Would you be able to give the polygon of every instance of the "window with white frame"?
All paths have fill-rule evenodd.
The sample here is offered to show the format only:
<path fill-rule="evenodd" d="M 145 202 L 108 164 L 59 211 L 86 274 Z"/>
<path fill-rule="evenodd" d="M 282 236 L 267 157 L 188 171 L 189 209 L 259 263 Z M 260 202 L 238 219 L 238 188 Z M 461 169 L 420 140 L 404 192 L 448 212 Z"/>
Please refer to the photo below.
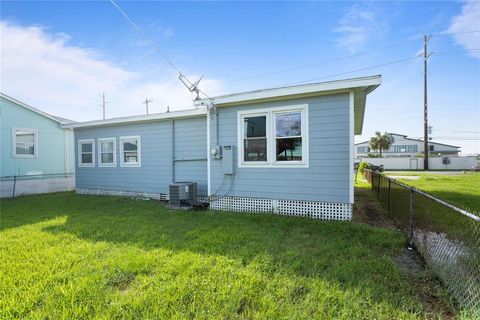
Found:
<path fill-rule="evenodd" d="M 140 136 L 129 136 L 127 137 L 120 137 L 120 163 L 122 167 L 141 167 L 141 153 Z"/>
<path fill-rule="evenodd" d="M 273 108 L 257 110 L 242 111 L 238 112 L 239 124 L 239 158 L 239 167 L 271 167 L 280 166 L 303 167 L 308 166 L 308 126 L 307 105 L 297 106 Z"/>
<path fill-rule="evenodd" d="M 98 140 L 98 163 L 99 167 L 116 167 L 116 138 L 102 138 Z"/>
<path fill-rule="evenodd" d="M 13 140 L 12 147 L 13 145 L 13 157 L 35 158 L 37 155 L 37 130 L 33 129 L 26 129 L 14 128 L 12 136 Z"/>
<path fill-rule="evenodd" d="M 80 167 L 94 167 L 95 165 L 95 155 L 94 140 L 92 139 L 87 139 L 85 140 L 78 140 L 78 162 Z"/>

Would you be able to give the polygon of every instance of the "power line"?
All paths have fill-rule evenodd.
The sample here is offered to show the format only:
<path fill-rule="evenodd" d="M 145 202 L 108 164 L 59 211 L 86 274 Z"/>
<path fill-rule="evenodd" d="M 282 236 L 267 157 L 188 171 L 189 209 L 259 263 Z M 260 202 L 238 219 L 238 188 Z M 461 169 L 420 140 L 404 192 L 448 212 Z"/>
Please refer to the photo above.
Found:
<path fill-rule="evenodd" d="M 376 68 L 407 61 L 420 58 L 420 56 L 415 56 L 407 58 L 384 63 L 367 67 L 353 70 L 345 72 L 334 74 L 329 75 L 320 77 L 312 78 L 305 80 L 299 81 L 283 84 L 281 85 L 293 85 L 308 82 L 314 81 L 322 79 L 327 78 L 344 75 L 358 72 Z"/>
<path fill-rule="evenodd" d="M 197 92 L 197 98 L 199 92 L 203 93 L 206 97 L 210 98 L 205 92 L 198 88 L 198 84 L 201 79 L 193 83 L 189 80 L 175 64 L 165 55 L 159 47 L 135 22 L 116 4 L 114 0 L 110 0 L 113 6 L 118 9 L 119 12 L 124 16 L 137 32 L 139 32 L 144 38 L 157 52 L 178 74 L 178 79 L 185 85 L 190 92 Z M 188 84 L 184 82 L 188 82 Z"/>
<path fill-rule="evenodd" d="M 445 32 L 430 34 L 433 36 L 445 36 L 452 35 L 465 34 L 476 33 L 480 32 L 480 30 L 470 30 L 472 31 L 455 32 Z"/>
<path fill-rule="evenodd" d="M 396 43 L 375 49 L 355 54 L 345 56 L 336 58 L 333 58 L 321 61 L 289 68 L 284 69 L 256 75 L 239 78 L 223 81 L 226 83 L 236 82 L 241 81 L 254 79 L 282 73 L 294 71 L 303 69 L 332 62 L 340 61 L 355 57 L 366 55 L 375 52 L 403 45 L 404 44 L 413 42 L 417 41 L 422 38 L 417 38 L 406 41 Z"/>

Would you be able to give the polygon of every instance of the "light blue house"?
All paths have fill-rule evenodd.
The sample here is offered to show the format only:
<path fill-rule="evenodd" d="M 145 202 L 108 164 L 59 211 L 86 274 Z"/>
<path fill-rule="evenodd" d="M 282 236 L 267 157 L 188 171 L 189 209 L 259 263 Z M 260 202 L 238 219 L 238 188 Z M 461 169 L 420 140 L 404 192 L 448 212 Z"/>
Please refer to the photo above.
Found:
<path fill-rule="evenodd" d="M 72 121 L 54 116 L 44 112 L 4 94 L 0 92 L 0 139 L 1 143 L 0 168 L 0 175 L 2 183 L 1 189 L 3 197 L 10 194 L 12 178 L 18 179 L 17 194 L 28 193 L 33 193 L 65 190 L 66 184 L 65 175 L 72 175 L 75 169 L 74 164 L 73 130 L 62 128 L 64 124 L 71 123 Z M 49 177 L 55 177 L 55 181 L 41 181 L 33 182 L 29 180 L 40 177 L 44 178 Z M 69 178 L 73 182 L 73 177 Z"/>
<path fill-rule="evenodd" d="M 187 181 L 197 182 L 200 195 L 210 200 L 211 209 L 256 212 L 272 212 L 280 214 L 306 216 L 326 219 L 349 220 L 354 199 L 353 187 L 354 134 L 361 134 L 367 94 L 380 85 L 380 76 L 368 77 L 277 88 L 229 95 L 195 101 L 196 109 L 166 113 L 69 124 L 62 127 L 74 129 L 76 149 L 76 188 L 78 193 L 121 195 L 140 194 L 155 198 L 167 199 L 170 182 Z"/>

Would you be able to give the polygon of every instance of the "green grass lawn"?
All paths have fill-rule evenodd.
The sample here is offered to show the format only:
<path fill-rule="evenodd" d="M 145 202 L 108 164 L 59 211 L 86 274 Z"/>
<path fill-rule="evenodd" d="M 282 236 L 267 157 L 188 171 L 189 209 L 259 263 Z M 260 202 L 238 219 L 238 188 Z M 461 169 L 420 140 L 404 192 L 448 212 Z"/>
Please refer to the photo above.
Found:
<path fill-rule="evenodd" d="M 413 186 L 419 189 L 429 193 L 468 211 L 480 215 L 480 173 L 474 173 L 468 172 L 464 174 L 452 175 L 447 175 L 423 173 L 416 173 L 408 172 L 409 175 L 419 176 L 419 180 L 409 180 L 399 179 L 400 181 Z M 408 174 L 401 172 L 403 173 L 395 173 L 395 175 L 406 175 Z"/>
<path fill-rule="evenodd" d="M 405 244 L 405 237 L 400 231 L 347 222 L 328 222 L 309 219 L 256 214 L 170 211 L 159 202 L 113 197 L 76 195 L 72 192 L 46 195 L 28 196 L 1 201 L 0 256 L 0 319 L 88 319 L 92 318 L 109 319 L 367 319 L 403 319 L 434 318 L 439 316 L 426 308 L 417 283 L 394 261 Z M 427 298 L 438 293 L 430 292 Z"/>

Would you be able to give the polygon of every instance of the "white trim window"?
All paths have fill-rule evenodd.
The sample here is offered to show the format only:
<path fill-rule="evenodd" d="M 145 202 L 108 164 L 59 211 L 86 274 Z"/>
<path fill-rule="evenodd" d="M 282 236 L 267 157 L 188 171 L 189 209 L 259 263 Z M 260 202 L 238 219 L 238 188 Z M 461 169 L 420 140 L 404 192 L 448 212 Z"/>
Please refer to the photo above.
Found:
<path fill-rule="evenodd" d="M 81 167 L 94 167 L 95 165 L 95 143 L 94 139 L 84 139 L 82 140 L 78 140 L 78 166 Z"/>
<path fill-rule="evenodd" d="M 238 111 L 238 167 L 308 167 L 308 105 L 297 105 L 295 106 L 279 107 L 266 109 L 242 111 Z"/>
<path fill-rule="evenodd" d="M 120 167 L 141 167 L 141 145 L 140 136 L 125 136 L 119 138 L 120 144 Z"/>
<path fill-rule="evenodd" d="M 12 153 L 14 158 L 38 158 L 38 132 L 36 129 L 14 128 L 12 130 Z"/>
<path fill-rule="evenodd" d="M 98 167 L 116 167 L 116 138 L 98 138 Z"/>

